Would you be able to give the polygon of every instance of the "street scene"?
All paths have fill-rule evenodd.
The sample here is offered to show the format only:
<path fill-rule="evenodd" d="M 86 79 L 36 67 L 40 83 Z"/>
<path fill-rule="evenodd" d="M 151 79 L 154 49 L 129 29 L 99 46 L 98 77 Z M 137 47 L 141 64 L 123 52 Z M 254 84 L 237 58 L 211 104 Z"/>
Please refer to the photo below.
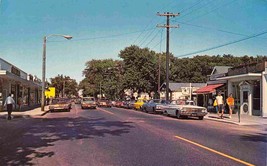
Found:
<path fill-rule="evenodd" d="M 237 166 L 241 165 L 254 166 L 267 166 L 267 28 L 267 0 L 204 0 L 153 0 L 101 0 L 97 1 L 87 0 L 24 0 L 0 0 L 0 165 L 87 166 L 203 166 Z"/>
<path fill-rule="evenodd" d="M 18 116 L 8 123 L 1 119 L 1 141 L 1 165 L 112 165 L 266 165 L 266 126 L 262 125 L 246 125 L 242 126 L 205 119 L 201 121 L 195 118 L 185 119 L 181 119 L 128 109 L 115 107 L 110 108 L 102 107 L 95 109 L 81 109 L 80 105 L 75 104 L 69 112 L 54 112 L 43 115 L 33 115 L 32 118 L 28 117 L 24 118 Z"/>

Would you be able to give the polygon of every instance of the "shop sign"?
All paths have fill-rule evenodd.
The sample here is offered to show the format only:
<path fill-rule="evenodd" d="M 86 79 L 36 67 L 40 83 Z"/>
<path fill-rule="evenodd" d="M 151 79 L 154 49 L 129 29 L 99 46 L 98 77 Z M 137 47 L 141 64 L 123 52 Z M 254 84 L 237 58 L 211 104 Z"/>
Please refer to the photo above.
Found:
<path fill-rule="evenodd" d="M 30 73 L 28 76 L 28 79 L 31 81 L 33 81 L 33 77 Z"/>
<path fill-rule="evenodd" d="M 11 66 L 11 73 L 12 73 L 20 77 L 20 70 L 13 66 Z"/>
<path fill-rule="evenodd" d="M 241 88 L 239 88 L 243 91 L 249 91 L 250 89 L 250 85 L 241 85 Z"/>

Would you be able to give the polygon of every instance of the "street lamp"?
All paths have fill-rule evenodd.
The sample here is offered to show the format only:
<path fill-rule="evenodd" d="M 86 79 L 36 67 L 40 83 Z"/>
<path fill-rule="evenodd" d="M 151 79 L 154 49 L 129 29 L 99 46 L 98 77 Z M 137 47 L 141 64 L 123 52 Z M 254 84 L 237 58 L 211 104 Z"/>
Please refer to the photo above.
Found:
<path fill-rule="evenodd" d="M 47 36 L 44 36 L 43 43 L 43 51 L 42 66 L 42 92 L 41 107 L 41 111 L 44 111 L 45 101 L 45 79 L 46 63 L 46 44 L 47 38 L 48 38 L 52 36 L 57 36 L 64 37 L 64 38 L 69 40 L 72 39 L 72 36 L 59 34 L 51 34 Z"/>

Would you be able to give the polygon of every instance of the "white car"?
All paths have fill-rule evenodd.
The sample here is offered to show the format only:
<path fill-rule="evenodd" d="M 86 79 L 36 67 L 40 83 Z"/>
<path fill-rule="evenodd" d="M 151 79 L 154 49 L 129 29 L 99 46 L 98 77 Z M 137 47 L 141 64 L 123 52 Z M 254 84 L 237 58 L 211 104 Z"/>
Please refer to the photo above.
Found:
<path fill-rule="evenodd" d="M 177 118 L 184 117 L 197 117 L 201 120 L 203 120 L 204 117 L 207 113 L 207 109 L 204 107 L 199 106 L 195 105 L 194 101 L 190 100 L 172 100 L 170 104 L 166 105 L 163 109 L 163 113 L 172 116 L 176 116 Z"/>

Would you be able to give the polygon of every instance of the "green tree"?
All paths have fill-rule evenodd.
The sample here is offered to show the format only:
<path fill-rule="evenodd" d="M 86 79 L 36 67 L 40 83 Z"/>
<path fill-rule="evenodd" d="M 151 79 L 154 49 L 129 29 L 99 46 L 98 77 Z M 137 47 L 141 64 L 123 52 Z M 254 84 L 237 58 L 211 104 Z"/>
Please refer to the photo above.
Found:
<path fill-rule="evenodd" d="M 68 76 L 59 75 L 53 78 L 50 78 L 51 83 L 50 85 L 51 87 L 55 87 L 56 91 L 56 97 L 63 97 L 67 96 L 68 97 L 77 96 L 77 89 L 78 85 L 75 79 L 72 79 Z"/>
<path fill-rule="evenodd" d="M 115 61 L 111 59 L 106 59 L 102 60 L 93 60 L 86 62 L 86 67 L 83 72 L 85 79 L 80 83 L 79 87 L 80 89 L 84 89 L 83 93 L 85 94 L 83 95 L 98 97 L 96 96 L 100 94 L 103 95 L 103 94 L 108 98 L 112 99 L 119 98 L 120 92 L 124 89 L 121 87 L 122 83 L 121 82 L 123 70 L 123 66 L 122 62 L 117 60 Z"/>
<path fill-rule="evenodd" d="M 127 47 L 123 50 L 120 51 L 119 57 L 123 59 L 124 65 L 123 86 L 124 89 L 129 89 L 140 92 L 144 92 L 157 91 L 157 86 L 158 66 L 158 59 L 157 54 L 153 51 L 151 51 L 147 48 L 139 48 L 138 46 L 132 45 L 133 46 Z"/>

